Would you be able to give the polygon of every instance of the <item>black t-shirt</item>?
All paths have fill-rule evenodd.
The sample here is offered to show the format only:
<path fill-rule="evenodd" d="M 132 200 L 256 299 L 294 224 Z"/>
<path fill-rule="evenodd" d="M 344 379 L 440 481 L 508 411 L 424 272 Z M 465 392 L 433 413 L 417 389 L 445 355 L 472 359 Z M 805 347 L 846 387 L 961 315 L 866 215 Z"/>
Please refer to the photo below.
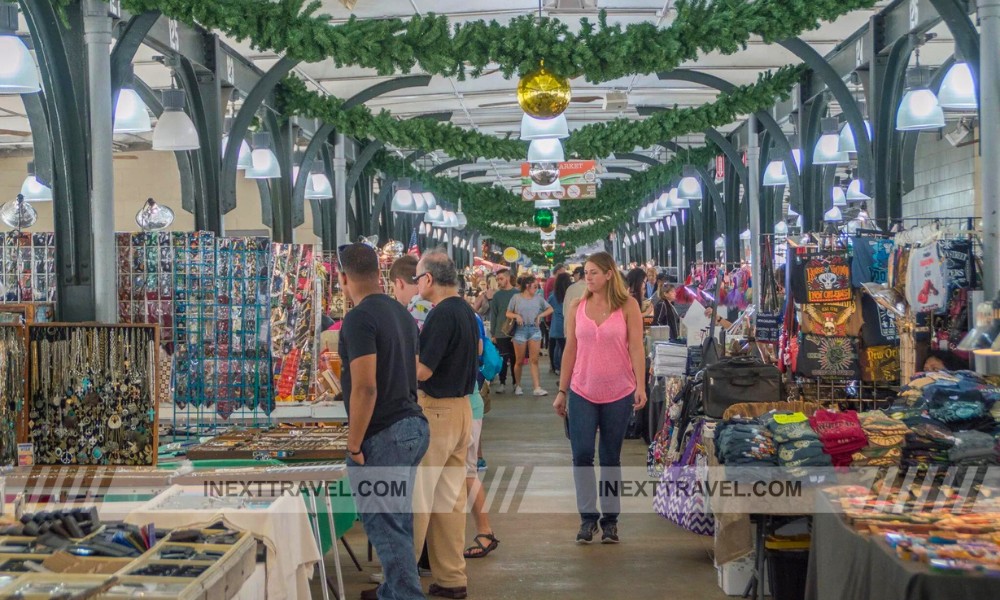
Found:
<path fill-rule="evenodd" d="M 352 386 L 350 364 L 354 359 L 375 354 L 377 395 L 373 414 L 365 435 L 365 440 L 407 417 L 423 415 L 417 402 L 416 359 L 418 352 L 418 333 L 415 321 L 405 308 L 389 296 L 381 294 L 373 294 L 366 297 L 345 316 L 339 338 L 339 353 L 342 360 L 342 385 L 344 402 L 349 415 Z"/>
<path fill-rule="evenodd" d="M 886 309 L 882 307 L 871 297 L 865 294 L 862 299 L 862 311 L 863 319 L 862 336 L 867 347 L 899 344 L 899 337 L 895 317 Z"/>
<path fill-rule="evenodd" d="M 436 398 L 448 398 L 465 396 L 473 393 L 477 369 L 478 342 L 479 336 L 475 313 L 465 301 L 458 297 L 450 297 L 437 304 L 429 313 L 420 334 L 420 362 L 434 373 L 428 380 L 420 383 L 420 389 L 430 396 Z"/>

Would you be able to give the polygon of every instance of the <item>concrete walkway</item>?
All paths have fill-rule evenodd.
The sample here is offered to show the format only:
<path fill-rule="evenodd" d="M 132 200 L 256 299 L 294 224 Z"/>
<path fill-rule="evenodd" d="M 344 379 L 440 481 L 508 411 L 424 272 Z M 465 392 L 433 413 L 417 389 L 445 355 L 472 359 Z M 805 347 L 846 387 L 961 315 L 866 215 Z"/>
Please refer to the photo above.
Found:
<path fill-rule="evenodd" d="M 572 472 L 568 469 L 549 477 L 547 467 L 564 467 L 571 464 L 569 443 L 564 434 L 562 422 L 551 409 L 552 394 L 558 388 L 554 376 L 544 375 L 543 384 L 551 393 L 546 397 L 495 395 L 484 423 L 483 448 L 489 468 L 484 479 L 494 532 L 501 541 L 498 549 L 485 558 L 468 561 L 469 597 L 479 600 L 526 598 L 561 598 L 577 600 L 630 597 L 643 599 L 708 600 L 726 597 L 718 587 L 711 556 L 712 538 L 692 535 L 651 512 L 622 515 L 619 530 L 622 544 L 580 546 L 574 542 L 579 523 L 572 499 Z M 368 572 L 377 570 L 377 563 L 366 563 L 366 541 L 359 524 L 347 535 L 367 572 L 358 573 L 344 551 L 347 598 L 356 599 L 361 590 L 375 587 L 368 582 Z M 646 447 L 642 440 L 626 440 L 622 459 L 625 467 L 645 467 Z M 538 512 L 537 506 L 548 497 L 559 505 L 553 512 Z M 470 516 L 467 537 L 470 541 L 476 530 Z M 332 560 L 327 560 L 333 578 Z M 431 580 L 424 578 L 425 589 Z"/>

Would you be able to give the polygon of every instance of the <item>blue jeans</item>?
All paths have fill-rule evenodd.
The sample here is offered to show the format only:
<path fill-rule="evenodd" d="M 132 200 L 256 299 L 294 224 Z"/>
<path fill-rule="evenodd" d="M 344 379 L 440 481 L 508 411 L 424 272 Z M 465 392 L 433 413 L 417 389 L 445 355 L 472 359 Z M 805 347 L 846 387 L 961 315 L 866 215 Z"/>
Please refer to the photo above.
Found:
<path fill-rule="evenodd" d="M 349 479 L 364 530 L 376 551 L 384 573 L 384 584 L 378 588 L 379 600 L 408 600 L 425 598 L 418 574 L 413 545 L 414 537 L 412 503 L 416 469 L 428 448 L 430 436 L 426 418 L 414 416 L 401 420 L 364 441 L 361 447 L 366 465 L 358 465 L 348 455 L 347 462 Z M 385 489 L 395 489 L 394 493 L 385 493 Z"/>
<path fill-rule="evenodd" d="M 602 527 L 617 523 L 620 510 L 620 499 L 617 493 L 621 479 L 621 452 L 628 424 L 633 411 L 634 394 L 610 403 L 596 405 L 570 390 L 568 402 L 568 425 L 573 458 L 577 505 L 583 522 L 600 522 Z M 598 510 L 598 483 L 595 479 L 594 469 L 595 441 L 599 430 L 600 434 L 598 446 L 601 470 L 600 483 L 601 511 Z"/>
<path fill-rule="evenodd" d="M 525 324 L 527 325 L 519 325 L 514 333 L 513 339 L 514 343 L 521 344 L 525 344 L 529 341 L 542 341 L 542 333 L 540 327 L 532 324 L 531 325 Z"/>

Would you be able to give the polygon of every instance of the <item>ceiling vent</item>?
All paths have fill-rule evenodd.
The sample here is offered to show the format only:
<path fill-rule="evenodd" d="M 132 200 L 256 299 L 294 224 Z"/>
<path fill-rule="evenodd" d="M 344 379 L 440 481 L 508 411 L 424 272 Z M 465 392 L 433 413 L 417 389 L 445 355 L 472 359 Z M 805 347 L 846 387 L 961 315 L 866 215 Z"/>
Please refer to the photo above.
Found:
<path fill-rule="evenodd" d="M 605 111 L 616 112 L 625 111 L 628 107 L 628 96 L 626 92 L 612 90 L 607 92 L 604 99 L 603 108 Z"/>

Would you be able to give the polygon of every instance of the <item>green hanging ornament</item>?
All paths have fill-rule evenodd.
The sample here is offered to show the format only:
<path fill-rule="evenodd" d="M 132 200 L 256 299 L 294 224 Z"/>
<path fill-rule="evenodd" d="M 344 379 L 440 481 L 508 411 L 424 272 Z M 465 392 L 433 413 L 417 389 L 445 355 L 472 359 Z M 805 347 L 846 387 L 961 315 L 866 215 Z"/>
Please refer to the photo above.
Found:
<path fill-rule="evenodd" d="M 537 209 L 533 216 L 533 222 L 537 227 L 545 229 L 551 227 L 554 222 L 554 212 L 550 209 Z"/>
<path fill-rule="evenodd" d="M 552 251 L 546 251 L 545 254 L 546 259 L 550 261 L 551 263 L 554 259 L 554 252 Z"/>

